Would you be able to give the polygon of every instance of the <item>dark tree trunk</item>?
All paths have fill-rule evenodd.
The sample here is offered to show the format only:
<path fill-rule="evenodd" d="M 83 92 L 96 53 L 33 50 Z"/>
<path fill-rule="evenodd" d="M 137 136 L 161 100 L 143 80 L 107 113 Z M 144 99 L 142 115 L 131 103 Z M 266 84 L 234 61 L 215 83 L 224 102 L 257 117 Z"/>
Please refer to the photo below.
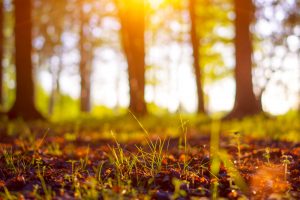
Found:
<path fill-rule="evenodd" d="M 34 99 L 34 91 L 33 70 L 31 58 L 32 44 L 32 40 L 31 31 L 32 27 L 31 20 L 31 0 L 15 0 L 15 48 L 16 78 L 16 99 L 14 105 L 8 113 L 9 118 L 16 118 L 20 117 L 24 119 L 24 120 L 43 119 L 42 115 L 38 112 L 35 106 Z"/>
<path fill-rule="evenodd" d="M 197 93 L 197 98 L 198 102 L 197 113 L 201 114 L 205 113 L 204 96 L 204 94 L 202 84 L 202 75 L 200 63 L 200 38 L 198 37 L 197 28 L 197 20 L 196 12 L 197 4 L 197 0 L 190 0 L 189 3 L 189 10 L 191 23 L 191 27 L 190 34 L 193 51 L 193 63 L 196 81 Z"/>
<path fill-rule="evenodd" d="M 83 4 L 81 4 L 80 8 L 80 37 L 79 41 L 80 55 L 81 56 L 80 61 L 79 68 L 80 66 L 81 87 L 80 98 L 80 111 L 83 112 L 90 112 L 91 108 L 91 102 L 90 98 L 91 94 L 91 88 L 90 90 L 91 84 L 90 78 L 91 74 L 91 70 L 90 63 L 88 60 L 89 54 L 87 47 L 85 31 L 86 19 L 86 17 L 83 11 Z"/>
<path fill-rule="evenodd" d="M 2 50 L 4 50 L 3 45 L 4 47 L 4 33 L 3 35 L 4 29 L 3 31 L 4 25 L 3 27 L 4 21 L 4 8 L 3 4 L 4 4 L 3 0 L 0 0 L 0 107 L 2 110 L 3 102 L 3 63 L 2 65 L 4 51 Z"/>
<path fill-rule="evenodd" d="M 225 119 L 240 118 L 253 115 L 258 114 L 262 112 L 262 108 L 259 101 L 255 96 L 253 91 L 252 74 L 252 41 L 251 37 L 250 28 L 254 10 L 254 6 L 251 0 L 247 0 L 243 1 L 239 0 L 234 0 L 236 16 L 235 23 L 236 34 L 235 38 L 236 58 L 235 77 L 236 85 L 236 89 L 235 102 L 234 107 L 231 113 L 225 117 Z"/>
<path fill-rule="evenodd" d="M 145 18 L 144 1 L 138 0 L 129 0 L 125 3 L 123 2 L 119 4 L 119 12 L 122 29 L 121 30 L 123 48 L 126 56 L 128 67 L 128 74 L 130 90 L 130 102 L 129 109 L 135 114 L 139 115 L 143 115 L 147 113 L 146 103 L 144 98 L 145 88 L 145 43 L 144 39 L 145 27 Z"/>

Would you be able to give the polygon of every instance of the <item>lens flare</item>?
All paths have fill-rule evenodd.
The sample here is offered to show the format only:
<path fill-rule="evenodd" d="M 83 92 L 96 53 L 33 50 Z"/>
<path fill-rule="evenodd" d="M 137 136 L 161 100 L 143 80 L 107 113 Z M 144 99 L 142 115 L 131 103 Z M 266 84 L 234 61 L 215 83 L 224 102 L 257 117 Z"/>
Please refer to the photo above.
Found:
<path fill-rule="evenodd" d="M 254 174 L 252 178 L 251 185 L 252 194 L 255 199 L 266 199 L 270 194 L 275 193 L 284 193 L 289 190 L 290 186 L 288 182 L 285 179 L 285 171 L 283 165 L 271 165 L 269 166 L 264 166 L 258 169 L 256 173 Z"/>
<path fill-rule="evenodd" d="M 148 0 L 149 3 L 152 8 L 157 8 L 165 1 L 163 0 Z"/>

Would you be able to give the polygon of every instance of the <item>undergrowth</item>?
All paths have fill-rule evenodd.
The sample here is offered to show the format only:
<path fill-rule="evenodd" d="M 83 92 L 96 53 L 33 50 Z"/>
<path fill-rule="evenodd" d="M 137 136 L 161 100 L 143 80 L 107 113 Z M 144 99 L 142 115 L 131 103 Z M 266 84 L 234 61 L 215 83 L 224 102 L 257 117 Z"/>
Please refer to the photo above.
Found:
<path fill-rule="evenodd" d="M 22 121 L 10 122 L 5 125 L 1 124 L 0 157 L 0 199 L 20 199 L 24 198 L 43 199 L 67 198 L 72 199 L 187 199 L 207 198 L 216 199 L 222 198 L 233 199 L 262 199 L 277 196 L 281 198 L 297 199 L 300 195 L 298 190 L 300 173 L 298 168 L 300 152 L 297 141 L 300 130 L 297 115 L 293 114 L 276 118 L 264 118 L 260 116 L 239 121 L 228 122 L 224 123 L 217 118 L 200 120 L 187 116 L 179 116 L 156 118 L 138 118 L 132 114 L 124 118 L 108 119 L 93 119 L 85 117 L 76 121 L 47 123 L 43 122 L 26 123 Z"/>

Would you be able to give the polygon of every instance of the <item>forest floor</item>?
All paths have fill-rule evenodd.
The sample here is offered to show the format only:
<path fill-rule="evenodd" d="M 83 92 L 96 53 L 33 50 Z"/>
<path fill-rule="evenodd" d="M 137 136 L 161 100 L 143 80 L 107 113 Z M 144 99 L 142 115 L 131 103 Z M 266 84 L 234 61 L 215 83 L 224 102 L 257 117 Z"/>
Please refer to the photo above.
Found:
<path fill-rule="evenodd" d="M 12 122 L 3 119 L 0 124 L 0 199 L 221 199 L 300 199 L 300 126 L 298 113 L 284 116 L 275 118 L 254 117 L 241 121 L 227 122 L 223 123 L 217 120 L 201 119 L 193 117 L 150 117 L 138 120 L 131 116 L 115 118 L 94 119 L 87 117 L 80 119 L 61 122 L 34 122 L 26 123 L 20 120 Z"/>

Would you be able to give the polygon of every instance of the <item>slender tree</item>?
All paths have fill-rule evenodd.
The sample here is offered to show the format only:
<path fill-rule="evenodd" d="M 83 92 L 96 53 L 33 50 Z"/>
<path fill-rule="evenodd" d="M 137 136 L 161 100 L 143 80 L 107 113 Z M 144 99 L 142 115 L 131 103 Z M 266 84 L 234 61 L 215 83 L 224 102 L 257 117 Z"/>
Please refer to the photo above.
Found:
<path fill-rule="evenodd" d="M 193 52 L 193 65 L 195 74 L 197 91 L 197 96 L 198 104 L 197 111 L 200 115 L 200 113 L 205 113 L 204 96 L 204 94 L 202 84 L 202 79 L 200 61 L 200 39 L 198 35 L 197 26 L 197 0 L 189 0 L 189 10 L 191 25 L 190 31 L 190 35 Z"/>
<path fill-rule="evenodd" d="M 4 29 L 3 31 L 4 25 L 3 27 L 4 21 L 4 8 L 3 4 L 4 4 L 3 0 L 0 0 L 0 107 L 3 106 L 3 64 L 2 63 L 3 59 L 3 55 L 4 37 L 4 33 L 3 35 Z"/>
<path fill-rule="evenodd" d="M 80 71 L 81 82 L 80 103 L 80 108 L 81 112 L 90 112 L 91 106 L 90 98 L 91 94 L 91 66 L 89 60 L 90 49 L 88 49 L 88 44 L 86 32 L 87 28 L 87 17 L 85 13 L 84 12 L 84 0 L 80 0 L 80 21 L 79 44 L 80 56 L 81 56 L 79 65 Z"/>
<path fill-rule="evenodd" d="M 145 28 L 145 5 L 144 1 L 138 0 L 117 0 L 118 4 L 120 22 L 122 27 L 121 32 L 123 49 L 127 60 L 128 68 L 128 74 L 130 90 L 130 103 L 129 108 L 132 112 L 136 114 L 143 115 L 147 113 L 146 103 L 144 98 L 145 88 L 145 42 L 144 38 Z"/>
<path fill-rule="evenodd" d="M 55 103 L 59 100 L 60 94 L 60 78 L 63 68 L 63 63 L 62 52 L 60 56 L 59 57 L 59 62 L 58 66 L 50 66 L 49 69 L 50 72 L 52 76 L 52 83 L 50 95 L 49 99 L 48 110 L 48 114 L 51 115 L 53 114 L 55 106 Z M 51 65 L 51 63 L 49 64 Z"/>
<path fill-rule="evenodd" d="M 262 112 L 262 108 L 260 103 L 255 96 L 253 91 L 252 74 L 252 41 L 251 37 L 250 28 L 251 22 L 253 17 L 254 7 L 252 0 L 243 0 L 245 1 L 238 0 L 234 0 L 235 12 L 236 13 L 235 26 L 236 35 L 235 38 L 236 60 L 235 74 L 236 88 L 235 103 L 232 112 L 227 115 L 224 119 L 238 118 L 242 118 L 246 116 L 254 115 Z"/>
<path fill-rule="evenodd" d="M 73 10 L 68 10 L 67 7 L 75 2 L 66 1 L 48 0 L 43 0 L 41 4 L 36 4 L 34 8 L 33 16 L 34 24 L 34 32 L 33 37 L 40 38 L 44 38 L 43 46 L 32 50 L 39 56 L 39 60 L 37 64 L 38 67 L 47 69 L 52 76 L 52 80 L 51 91 L 49 95 L 48 110 L 49 115 L 53 114 L 54 110 L 56 104 L 60 102 L 60 80 L 61 74 L 65 67 L 63 60 L 65 51 L 68 51 L 68 49 L 64 47 L 64 41 L 62 37 L 66 30 L 72 29 L 68 25 L 68 19 L 71 15 Z M 54 15 L 55 15 L 55 19 L 48 17 Z M 59 62 L 53 62 L 54 58 Z"/>
<path fill-rule="evenodd" d="M 48 70 L 52 77 L 51 91 L 49 95 L 48 110 L 49 115 L 53 114 L 54 109 L 55 105 L 59 100 L 60 95 L 60 91 L 59 82 L 61 73 L 64 67 L 63 62 L 63 58 L 64 50 L 62 36 L 65 30 L 65 18 L 69 13 L 66 9 L 69 2 L 67 1 L 47 0 L 43 0 L 41 4 L 35 4 L 33 15 L 34 27 L 33 26 L 34 32 L 33 37 L 39 38 L 43 38 L 44 40 L 42 47 L 34 48 L 33 51 L 37 54 L 39 59 L 36 65 L 41 68 L 44 67 Z M 61 20 L 54 20 L 48 16 L 56 15 L 54 17 Z M 58 64 L 53 62 L 53 58 L 58 58 Z"/>
<path fill-rule="evenodd" d="M 16 99 L 14 105 L 8 113 L 9 118 L 14 118 L 21 117 L 25 120 L 40 119 L 44 118 L 37 110 L 35 106 L 34 99 L 34 91 L 33 70 L 31 57 L 32 45 L 32 37 L 31 33 L 32 29 L 31 12 L 31 0 L 14 0 L 15 10 L 15 48 L 16 78 Z"/>

